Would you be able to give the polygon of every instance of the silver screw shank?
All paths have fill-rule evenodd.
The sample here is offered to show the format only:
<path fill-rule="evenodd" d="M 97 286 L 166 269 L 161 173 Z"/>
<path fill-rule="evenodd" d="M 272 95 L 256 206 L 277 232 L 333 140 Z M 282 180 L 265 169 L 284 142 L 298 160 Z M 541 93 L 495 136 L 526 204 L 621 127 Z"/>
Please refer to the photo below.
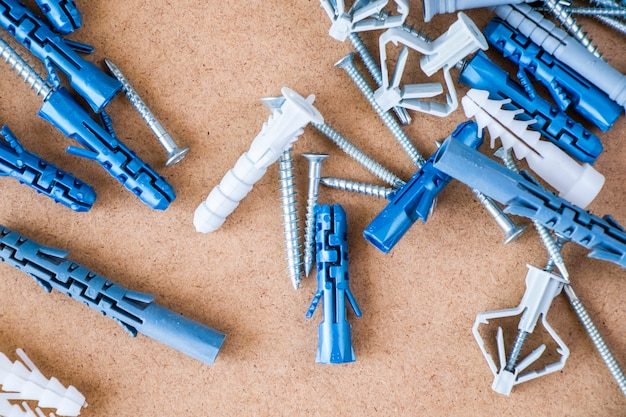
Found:
<path fill-rule="evenodd" d="M 168 154 L 168 159 L 165 165 L 168 166 L 175 164 L 184 158 L 189 151 L 189 148 L 180 148 L 159 122 L 120 70 L 110 60 L 105 58 L 105 63 L 110 71 L 120 82 L 126 95 L 133 106 L 137 111 L 157 138 L 160 143 Z"/>
<path fill-rule="evenodd" d="M 395 189 L 354 181 L 331 177 L 321 177 L 321 183 L 325 186 L 336 189 L 358 193 L 379 198 L 388 198 L 389 194 L 393 192 Z"/>
<path fill-rule="evenodd" d="M 359 89 L 401 146 L 415 165 L 419 168 L 424 164 L 425 160 L 417 150 L 400 126 L 389 112 L 383 110 L 376 101 L 373 91 L 365 79 L 355 66 L 353 60 L 353 53 L 349 53 L 348 55 L 335 64 L 335 66 L 344 69 L 348 75 Z"/>
<path fill-rule="evenodd" d="M 304 260 L 305 277 L 309 275 L 312 269 L 314 263 L 315 231 L 315 210 L 317 205 L 319 190 L 319 186 L 321 175 L 321 162 L 330 156 L 326 154 L 305 153 L 301 155 L 309 161 L 309 183 L 307 203 L 305 237 Z"/>
<path fill-rule="evenodd" d="M 370 172 L 385 182 L 395 187 L 400 187 L 406 183 L 401 179 L 377 162 L 363 152 L 328 124 L 320 124 L 312 123 L 312 125 L 334 143 L 348 155 Z"/>
<path fill-rule="evenodd" d="M 299 235 L 298 220 L 296 204 L 296 198 L 291 151 L 291 147 L 289 147 L 283 153 L 279 159 L 279 172 L 280 188 L 283 216 L 283 222 L 285 241 L 285 251 L 287 262 L 287 269 L 289 278 L 294 288 L 298 290 L 301 280 L 302 269 L 301 254 L 301 249 L 299 241 Z"/>

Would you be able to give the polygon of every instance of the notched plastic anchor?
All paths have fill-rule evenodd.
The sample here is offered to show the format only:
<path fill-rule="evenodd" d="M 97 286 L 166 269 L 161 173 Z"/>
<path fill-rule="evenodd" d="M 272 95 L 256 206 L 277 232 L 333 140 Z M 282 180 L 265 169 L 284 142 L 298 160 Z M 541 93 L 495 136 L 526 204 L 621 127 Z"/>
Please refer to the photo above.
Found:
<path fill-rule="evenodd" d="M 553 299 L 560 293 L 566 281 L 558 275 L 531 265 L 527 265 L 529 270 L 526 277 L 526 291 L 519 305 L 515 308 L 478 313 L 472 332 L 494 376 L 492 388 L 496 392 L 507 395 L 511 393 L 513 386 L 563 369 L 570 351 L 561 338 L 547 321 L 546 316 Z M 479 331 L 479 326 L 489 324 L 490 320 L 516 316 L 521 315 L 518 327 L 518 335 L 507 360 L 502 327 L 498 327 L 496 341 L 499 365 L 496 364 L 493 358 L 488 352 Z M 546 365 L 539 370 L 524 371 L 541 357 L 546 349 L 545 345 L 541 345 L 520 361 L 520 354 L 527 335 L 533 332 L 540 318 L 543 326 L 558 346 L 556 350 L 560 357 L 557 361 Z"/>
<path fill-rule="evenodd" d="M 448 115 L 458 107 L 458 99 L 455 86 L 450 71 L 458 62 L 479 49 L 486 50 L 488 46 L 485 38 L 475 24 L 464 13 L 459 13 L 457 21 L 451 25 L 445 33 L 433 41 L 426 41 L 400 28 L 393 28 L 386 31 L 379 39 L 379 44 L 382 80 L 382 85 L 375 93 L 376 102 L 385 110 L 398 106 L 425 113 L 442 117 Z M 411 84 L 400 87 L 400 83 L 404 72 L 408 56 L 409 48 L 423 55 L 420 61 L 420 67 L 428 77 L 442 69 L 447 89 L 446 98 L 446 104 L 434 101 L 423 101 L 424 98 L 435 97 L 443 92 L 443 88 L 440 83 Z M 387 63 L 387 46 L 390 42 L 396 45 L 403 45 L 391 78 Z"/>
<path fill-rule="evenodd" d="M 393 27 L 397 27 L 404 24 L 409 12 L 409 0 L 395 0 L 397 15 L 390 15 L 385 18 L 376 17 L 388 4 L 390 0 L 356 0 L 347 12 L 344 0 L 321 0 L 321 6 L 333 23 L 329 31 L 330 36 L 342 42 L 346 40 L 351 33 L 373 30 L 387 29 Z"/>

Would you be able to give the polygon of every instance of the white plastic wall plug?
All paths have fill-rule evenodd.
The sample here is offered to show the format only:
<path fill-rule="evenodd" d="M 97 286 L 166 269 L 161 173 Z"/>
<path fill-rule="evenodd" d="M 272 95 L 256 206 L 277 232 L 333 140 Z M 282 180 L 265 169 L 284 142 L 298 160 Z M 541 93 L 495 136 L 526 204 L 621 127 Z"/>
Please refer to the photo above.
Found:
<path fill-rule="evenodd" d="M 389 15 L 386 19 L 373 18 L 388 5 L 389 0 L 356 0 L 350 9 L 346 13 L 344 0 L 321 0 L 321 5 L 332 22 L 329 32 L 330 36 L 342 42 L 346 40 L 351 33 L 373 30 L 378 30 L 401 26 L 405 21 L 409 12 L 409 0 L 394 0 L 397 6 L 397 15 Z"/>
<path fill-rule="evenodd" d="M 547 321 L 546 315 L 554 298 L 560 293 L 566 281 L 558 275 L 531 265 L 527 265 L 529 270 L 526 277 L 526 290 L 519 306 L 515 308 L 478 313 L 472 332 L 494 376 L 493 390 L 502 394 L 509 395 L 515 385 L 561 370 L 569 356 L 569 349 Z M 499 366 L 496 365 L 492 357 L 488 352 L 479 331 L 480 325 L 486 325 L 490 320 L 516 316 L 522 314 L 518 327 L 518 331 L 523 334 L 529 334 L 533 332 L 540 318 L 543 326 L 559 347 L 555 350 L 560 354 L 559 360 L 544 367 L 544 368 L 523 373 L 523 371 L 538 359 L 542 355 L 546 348 L 543 344 L 519 362 L 511 363 L 511 359 L 507 360 L 505 350 L 503 332 L 499 326 L 496 339 L 498 352 Z M 516 347 L 521 351 L 521 345 Z"/>
<path fill-rule="evenodd" d="M 447 116 L 458 107 L 458 99 L 450 71 L 458 62 L 479 49 L 486 50 L 488 45 L 482 33 L 471 20 L 463 13 L 459 13 L 457 21 L 451 25 L 445 33 L 433 41 L 427 41 L 399 28 L 392 28 L 383 33 L 379 39 L 382 85 L 375 93 L 375 97 L 379 105 L 384 109 L 398 106 L 442 117 Z M 400 87 L 400 83 L 406 64 L 409 48 L 424 55 L 420 60 L 420 67 L 428 77 L 442 69 L 448 93 L 446 95 L 446 103 L 421 100 L 425 98 L 442 94 L 443 88 L 440 83 L 411 84 Z M 387 45 L 390 41 L 395 45 L 401 44 L 405 46 L 401 50 L 391 80 L 387 66 Z"/>
<path fill-rule="evenodd" d="M 541 140 L 541 133 L 527 129 L 535 120 L 522 121 L 514 118 L 524 110 L 509 111 L 501 108 L 511 100 L 491 100 L 487 91 L 474 89 L 470 89 L 467 94 L 462 100 L 462 104 L 467 117 L 474 117 L 481 129 L 487 127 L 491 137 L 490 146 L 494 149 L 496 137 L 500 139 L 505 150 L 512 148 L 517 159 L 526 159 L 529 167 L 541 178 L 558 191 L 560 196 L 583 208 L 590 204 L 604 186 L 605 177 L 587 163 L 581 165 L 566 153 L 551 142 Z"/>
<path fill-rule="evenodd" d="M 249 192 L 257 181 L 261 178 L 272 163 L 276 162 L 285 149 L 291 145 L 302 132 L 303 128 L 310 122 L 323 123 L 323 117 L 312 104 L 315 98 L 312 94 L 306 99 L 285 86 L 281 91 L 285 101 L 279 110 L 273 112 L 269 119 L 264 125 L 261 131 L 254 139 L 248 151 L 241 155 L 233 168 L 227 172 L 220 183 L 211 191 L 206 200 L 199 205 L 194 214 L 193 224 L 198 232 L 207 233 L 217 230 L 224 222 L 227 216 L 233 212 L 240 202 Z"/>
<path fill-rule="evenodd" d="M 0 353 L 0 384 L 6 393 L 0 394 L 0 416 L 13 417 L 21 416 L 36 417 L 32 410 L 24 403 L 23 408 L 16 404 L 11 404 L 9 400 L 30 400 L 38 402 L 37 415 L 43 417 L 44 415 L 39 407 L 56 409 L 56 414 L 60 416 L 78 416 L 82 407 L 87 406 L 84 396 L 73 386 L 66 388 L 55 378 L 47 379 L 27 356 L 22 349 L 17 349 L 17 354 L 22 361 L 11 362 L 4 354 Z"/>

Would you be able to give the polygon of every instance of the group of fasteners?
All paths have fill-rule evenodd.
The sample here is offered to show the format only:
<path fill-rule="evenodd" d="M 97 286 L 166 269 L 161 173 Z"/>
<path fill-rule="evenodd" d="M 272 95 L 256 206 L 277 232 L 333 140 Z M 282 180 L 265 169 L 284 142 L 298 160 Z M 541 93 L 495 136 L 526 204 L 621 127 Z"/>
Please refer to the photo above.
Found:
<path fill-rule="evenodd" d="M 516 39 L 526 36 L 559 62 L 553 74 L 537 73 L 537 67 L 519 65 L 520 95 L 527 104 L 487 91 L 470 90 L 463 103 L 466 115 L 477 119 L 460 125 L 429 160 L 419 153 L 400 125 L 410 123 L 409 109 L 443 117 L 456 110 L 459 104 L 449 70 L 491 65 L 482 52 L 476 53 L 476 64 L 470 55 L 489 47 L 483 34 L 462 11 L 449 30 L 434 41 L 404 23 L 409 13 L 409 0 L 395 0 L 389 13 L 390 1 L 356 0 L 349 9 L 341 0 L 321 0 L 321 6 L 331 20 L 330 36 L 341 41 L 349 39 L 379 88 L 372 89 L 349 55 L 335 65 L 345 71 L 419 170 L 407 183 L 365 154 L 327 123 L 312 105 L 313 96 L 306 99 L 285 88 L 282 97 L 263 99 L 272 110 L 272 115 L 247 152 L 195 212 L 194 223 L 198 231 L 207 232 L 219 227 L 272 162 L 279 161 L 288 272 L 288 277 L 297 290 L 303 272 L 309 276 L 315 260 L 315 235 L 325 221 L 315 217 L 321 208 L 317 203 L 319 184 L 387 199 L 391 203 L 363 232 L 367 240 L 379 249 L 388 253 L 417 218 L 426 221 L 438 194 L 453 177 L 467 184 L 506 234 L 505 244 L 514 240 L 526 227 L 516 225 L 493 200 L 505 204 L 507 212 L 530 217 L 548 252 L 550 260 L 544 269 L 529 265 L 526 294 L 517 308 L 478 314 L 473 333 L 494 375 L 493 390 L 509 395 L 514 385 L 563 369 L 570 351 L 545 318 L 553 299 L 563 290 L 622 392 L 626 395 L 626 378 L 573 289 L 559 246 L 570 240 L 592 249 L 591 256 L 625 265 L 626 235 L 618 224 L 608 216 L 601 219 L 583 210 L 604 184 L 604 177 L 590 166 L 603 148 L 597 138 L 563 113 L 570 106 L 606 132 L 622 112 L 626 97 L 622 74 L 603 62 L 596 49 L 571 14 L 594 14 L 604 22 L 624 17 L 626 9 L 613 1 L 597 2 L 599 8 L 575 8 L 563 1 L 545 0 L 543 6 L 531 8 L 521 0 L 447 1 L 423 0 L 424 21 L 428 22 L 435 14 L 480 7 L 492 7 L 510 30 L 521 30 Z M 328 155 L 311 153 L 301 154 L 310 162 L 303 263 L 300 251 L 291 146 L 308 122 L 364 167 L 391 187 L 386 187 L 321 176 L 320 164 Z M 522 314 L 518 335 L 507 358 L 501 328 L 498 332 L 497 347 L 500 364 L 495 363 L 477 329 L 491 319 Z M 540 319 L 558 346 L 559 360 L 538 370 L 526 371 L 545 351 L 543 344 L 522 360 L 522 347 Z M 440 83 L 399 86 L 410 50 L 423 54 L 419 64 L 428 77 L 441 69 L 448 89 L 445 103 L 424 100 L 444 93 Z M 340 363 L 354 361 L 354 354 L 346 353 L 345 327 L 334 336 L 345 343 L 334 345 L 329 332 L 323 336 L 321 323 L 318 363 Z M 504 162 L 503 172 L 477 153 L 485 126 L 490 132 L 492 147 L 496 138 L 501 138 L 503 148 L 495 152 Z M 361 31 L 386 29 L 380 40 L 380 64 L 372 57 L 357 33 Z M 321 296 L 323 288 L 340 284 L 325 277 L 326 250 L 318 241 L 318 289 L 313 306 Z M 550 84 L 558 109 L 540 100 L 526 73 Z M 518 158 L 526 158 L 530 168 L 558 191 L 560 198 L 545 189 L 525 171 L 520 172 L 513 160 L 513 151 Z M 385 45 L 389 42 L 402 45 L 394 72 L 387 70 Z M 574 62 L 588 53 L 600 63 L 581 68 L 581 75 L 565 74 Z M 505 181 L 535 193 L 517 196 L 523 199 L 541 196 L 544 200 L 529 200 L 523 207 Z M 551 122 L 532 118 L 546 115 L 565 120 L 561 130 L 542 129 Z M 543 210 L 560 206 L 578 214 L 571 224 L 564 214 L 547 215 Z M 549 11 L 571 36 L 570 38 L 537 12 Z M 575 99 L 570 96 L 583 88 L 598 88 Z M 323 354 L 323 345 L 332 346 L 336 355 Z M 327 300 L 337 310 L 334 298 L 345 296 L 336 293 Z M 594 105 L 606 104 L 608 111 L 594 111 Z M 359 316 L 360 312 L 350 295 L 346 295 Z M 503 183 L 489 183 L 500 175 Z M 557 173 L 553 166 L 568 167 Z M 551 142 L 538 140 L 544 134 Z M 582 166 L 567 153 L 584 162 Z M 345 305 L 339 307 L 345 319 Z M 605 241 L 612 249 L 602 249 Z M 465 77 L 470 85 L 476 79 Z M 518 59 L 519 53 L 508 57 Z"/>

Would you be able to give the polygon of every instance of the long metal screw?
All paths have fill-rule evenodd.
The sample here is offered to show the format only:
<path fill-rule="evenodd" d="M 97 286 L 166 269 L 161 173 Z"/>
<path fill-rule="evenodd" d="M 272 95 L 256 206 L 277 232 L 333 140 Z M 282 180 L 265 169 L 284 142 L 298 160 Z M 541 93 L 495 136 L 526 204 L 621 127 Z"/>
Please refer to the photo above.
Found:
<path fill-rule="evenodd" d="M 279 170 L 280 190 L 283 214 L 283 222 L 285 241 L 285 251 L 287 262 L 287 269 L 289 278 L 294 288 L 298 290 L 301 280 L 302 271 L 301 250 L 299 239 L 298 219 L 296 205 L 296 197 L 291 150 L 290 146 L 283 153 L 279 159 Z"/>
<path fill-rule="evenodd" d="M 565 279 L 569 279 L 569 274 L 565 265 L 560 249 L 552 237 L 548 229 L 536 220 L 533 220 L 533 224 L 549 255 L 550 259 L 557 267 Z M 502 159 L 505 166 L 510 170 L 517 173 L 520 171 L 516 164 L 512 154 L 512 149 L 505 151 L 501 148 L 494 154 Z"/>
<path fill-rule="evenodd" d="M 312 125 L 333 142 L 348 155 L 370 172 L 385 182 L 395 187 L 400 187 L 406 183 L 386 168 L 374 160 L 359 149 L 336 130 L 326 123 L 320 124 L 312 123 Z"/>
<path fill-rule="evenodd" d="M 567 31 L 571 35 L 579 42 L 590 52 L 595 56 L 602 59 L 601 55 L 598 51 L 596 46 L 593 45 L 591 40 L 586 33 L 582 31 L 582 27 L 576 23 L 576 21 L 557 0 L 543 0 L 545 5 L 549 8 L 551 12 L 555 17 Z"/>
<path fill-rule="evenodd" d="M 309 183 L 307 203 L 305 237 L 304 260 L 305 276 L 309 276 L 314 263 L 315 227 L 315 210 L 317 205 L 319 189 L 319 185 L 321 176 L 321 162 L 330 156 L 326 154 L 306 153 L 302 154 L 309 162 Z"/>
<path fill-rule="evenodd" d="M 120 70 L 110 60 L 105 58 L 104 62 L 110 71 L 121 83 L 124 91 L 129 100 L 149 127 L 168 154 L 168 159 L 165 164 L 167 166 L 173 165 L 183 159 L 189 151 L 189 148 L 182 148 L 178 146 L 156 118 Z"/>
<path fill-rule="evenodd" d="M 349 53 L 348 55 L 335 64 L 335 66 L 344 69 L 349 76 L 372 106 L 394 137 L 402 147 L 415 165 L 419 168 L 424 164 L 425 160 L 413 145 L 408 137 L 390 113 L 382 109 L 375 99 L 373 91 L 365 79 L 356 67 L 353 60 L 354 53 Z"/>
<path fill-rule="evenodd" d="M 0 37 L 0 55 L 11 68 L 16 71 L 19 77 L 23 78 L 24 82 L 28 84 L 32 90 L 33 90 L 45 101 L 52 92 L 52 87 L 18 54 L 16 50 Z"/>
<path fill-rule="evenodd" d="M 321 182 L 324 186 L 345 191 L 354 192 L 378 198 L 388 198 L 389 194 L 395 191 L 395 189 L 386 187 L 338 178 L 330 177 L 321 177 Z"/>
<path fill-rule="evenodd" d="M 350 41 L 371 75 L 378 87 L 382 86 L 382 75 L 380 67 L 376 61 L 367 49 L 364 43 L 357 33 L 351 32 L 348 37 Z M 407 125 L 411 123 L 411 118 L 406 109 L 400 106 L 397 106 L 392 108 L 398 119 L 403 125 Z"/>

